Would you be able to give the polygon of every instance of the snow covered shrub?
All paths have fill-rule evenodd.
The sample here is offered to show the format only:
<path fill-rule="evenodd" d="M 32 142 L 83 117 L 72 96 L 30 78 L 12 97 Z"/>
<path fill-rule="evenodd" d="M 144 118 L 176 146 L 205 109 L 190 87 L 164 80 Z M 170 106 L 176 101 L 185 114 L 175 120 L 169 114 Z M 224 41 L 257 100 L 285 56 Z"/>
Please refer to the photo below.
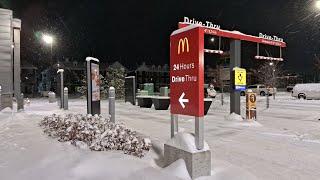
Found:
<path fill-rule="evenodd" d="M 126 154 L 133 155 L 139 157 L 143 157 L 145 153 L 149 151 L 151 147 L 151 142 L 149 139 L 138 136 L 136 132 L 128 128 L 123 124 L 114 123 L 110 122 L 109 118 L 105 118 L 97 115 L 93 116 L 89 115 L 74 114 L 60 115 L 53 114 L 53 115 L 44 117 L 44 119 L 40 122 L 40 126 L 44 129 L 44 133 L 51 137 L 56 138 L 61 142 L 69 142 L 73 145 L 83 148 L 88 148 L 95 151 L 122 150 Z"/>

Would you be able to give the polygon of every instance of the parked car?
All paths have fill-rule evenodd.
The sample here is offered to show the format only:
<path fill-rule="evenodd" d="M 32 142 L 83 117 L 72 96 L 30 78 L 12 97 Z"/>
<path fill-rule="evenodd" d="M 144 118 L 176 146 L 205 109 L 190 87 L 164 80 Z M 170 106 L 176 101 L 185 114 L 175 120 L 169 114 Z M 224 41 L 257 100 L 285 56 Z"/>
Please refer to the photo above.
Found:
<path fill-rule="evenodd" d="M 299 84 L 295 85 L 292 91 L 292 96 L 301 99 L 320 99 L 320 83 L 309 83 L 305 84 Z"/>
<path fill-rule="evenodd" d="M 257 85 L 251 85 L 247 87 L 247 91 L 249 89 L 253 91 L 255 93 L 259 94 L 260 96 L 264 96 L 268 94 L 268 90 L 269 91 L 269 95 L 272 95 L 276 93 L 277 92 L 277 88 L 267 87 L 265 85 L 259 84 L 255 84 Z M 245 96 L 245 91 L 241 91 L 240 95 L 243 96 Z"/>
<path fill-rule="evenodd" d="M 292 92 L 293 89 L 295 85 L 291 85 L 293 84 L 289 85 L 286 87 L 287 92 Z"/>

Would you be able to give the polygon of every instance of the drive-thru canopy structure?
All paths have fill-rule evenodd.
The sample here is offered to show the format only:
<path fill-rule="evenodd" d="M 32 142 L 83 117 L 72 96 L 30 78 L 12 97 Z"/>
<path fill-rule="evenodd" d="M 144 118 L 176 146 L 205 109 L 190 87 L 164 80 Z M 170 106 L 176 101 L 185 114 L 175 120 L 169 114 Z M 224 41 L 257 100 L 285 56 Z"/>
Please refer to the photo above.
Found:
<path fill-rule="evenodd" d="M 172 120 L 172 130 L 177 130 L 176 125 L 177 127 L 177 114 L 194 116 L 196 119 L 196 144 L 200 150 L 203 145 L 203 123 L 202 119 L 204 115 L 204 53 L 213 53 L 222 54 L 223 52 L 220 48 L 221 37 L 228 38 L 230 39 L 230 78 L 234 74 L 233 70 L 241 66 L 241 41 L 247 41 L 257 43 L 257 54 L 254 58 L 259 59 L 274 60 L 283 61 L 282 54 L 282 48 L 286 48 L 286 44 L 283 39 L 276 37 L 278 36 L 259 35 L 259 37 L 245 34 L 238 31 L 228 31 L 217 28 L 207 27 L 200 24 L 179 23 L 179 29 L 175 31 L 171 34 L 170 41 L 170 97 Z M 230 89 L 230 113 L 235 113 L 240 114 L 240 92 L 232 89 L 234 89 L 234 78 L 231 78 Z M 259 45 L 261 44 L 279 47 L 279 57 L 274 57 L 260 56 L 259 51 Z M 214 35 L 219 37 L 219 49 L 204 49 L 204 34 Z"/>

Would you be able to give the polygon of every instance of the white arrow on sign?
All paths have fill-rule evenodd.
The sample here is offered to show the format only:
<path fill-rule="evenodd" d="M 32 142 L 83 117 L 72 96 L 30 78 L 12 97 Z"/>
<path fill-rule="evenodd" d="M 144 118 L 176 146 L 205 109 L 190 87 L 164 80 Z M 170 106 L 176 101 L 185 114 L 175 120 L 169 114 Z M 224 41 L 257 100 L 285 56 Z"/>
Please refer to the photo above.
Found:
<path fill-rule="evenodd" d="M 183 92 L 180 97 L 179 100 L 180 103 L 183 109 L 185 108 L 185 104 L 183 103 L 188 103 L 189 101 L 189 99 L 184 99 L 185 93 Z"/>

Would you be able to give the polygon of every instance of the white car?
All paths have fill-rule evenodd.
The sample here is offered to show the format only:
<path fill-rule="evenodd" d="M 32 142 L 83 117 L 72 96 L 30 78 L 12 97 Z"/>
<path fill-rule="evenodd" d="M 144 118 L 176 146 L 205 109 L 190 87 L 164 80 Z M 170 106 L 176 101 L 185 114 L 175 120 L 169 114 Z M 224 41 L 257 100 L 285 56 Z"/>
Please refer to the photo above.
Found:
<path fill-rule="evenodd" d="M 247 90 L 250 90 L 248 89 L 253 90 L 251 91 L 260 95 L 260 96 L 264 96 L 268 94 L 269 91 L 269 95 L 271 95 L 276 94 L 277 90 L 277 88 L 268 88 L 264 85 L 260 84 L 255 84 L 257 85 L 251 85 L 247 87 Z M 245 91 L 241 91 L 241 96 L 244 96 L 245 95 Z"/>
<path fill-rule="evenodd" d="M 299 84 L 295 85 L 292 91 L 292 96 L 301 99 L 320 99 L 320 83 L 310 83 L 306 84 Z"/>

